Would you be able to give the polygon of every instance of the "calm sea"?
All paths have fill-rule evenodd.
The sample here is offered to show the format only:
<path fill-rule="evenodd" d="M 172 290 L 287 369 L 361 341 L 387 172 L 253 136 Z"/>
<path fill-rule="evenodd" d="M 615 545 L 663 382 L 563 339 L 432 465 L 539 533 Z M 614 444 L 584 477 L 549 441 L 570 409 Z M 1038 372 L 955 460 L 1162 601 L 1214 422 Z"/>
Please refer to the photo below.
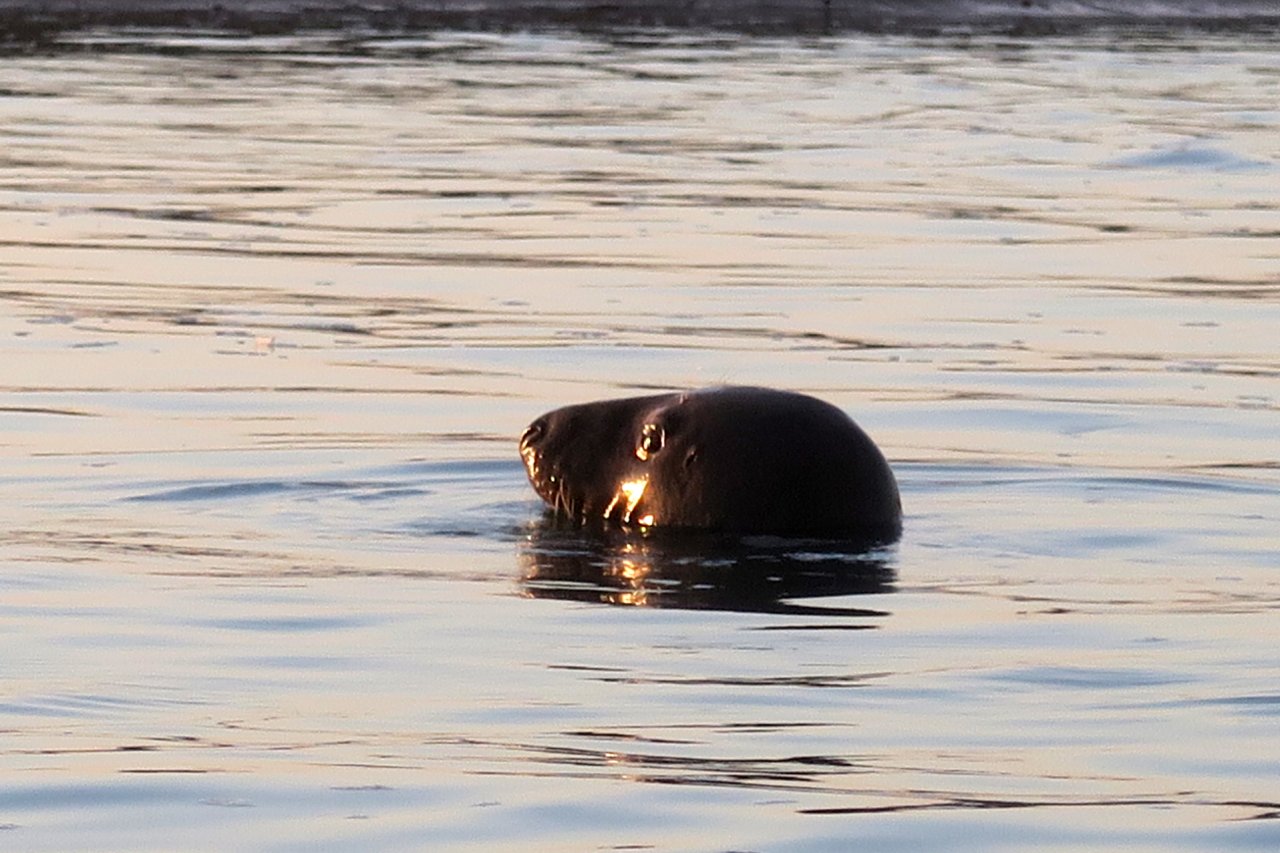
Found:
<path fill-rule="evenodd" d="M 1280 68 L 1275 40 L 1255 35 L 922 40 L 861 36 L 777 40 L 694 34 L 270 37 L 100 32 L 60 49 L 5 56 L 0 82 L 0 849 L 18 851 L 322 850 L 717 851 L 1277 850 L 1280 834 Z M 643 540 L 600 542 L 548 528 L 520 467 L 514 439 L 539 412 L 572 401 L 724 382 L 808 391 L 848 410 L 883 447 L 902 483 L 907 529 L 898 545 L 866 555 L 814 543 L 761 542 L 725 559 Z"/>

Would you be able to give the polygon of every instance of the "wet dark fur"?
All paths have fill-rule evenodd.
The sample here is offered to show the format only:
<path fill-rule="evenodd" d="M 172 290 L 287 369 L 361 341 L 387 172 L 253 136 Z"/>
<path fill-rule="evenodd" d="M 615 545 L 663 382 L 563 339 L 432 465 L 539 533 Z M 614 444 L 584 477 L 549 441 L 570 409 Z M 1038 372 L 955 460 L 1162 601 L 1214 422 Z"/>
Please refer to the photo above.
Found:
<path fill-rule="evenodd" d="M 581 524 L 722 531 L 730 533 L 864 537 L 890 541 L 901 533 L 901 506 L 896 482 L 884 457 L 868 436 L 844 412 L 818 399 L 795 393 L 752 387 L 729 387 L 596 402 L 559 408 L 535 420 L 521 437 L 520 450 L 535 491 L 560 515 Z M 634 484 L 645 482 L 642 494 Z"/>

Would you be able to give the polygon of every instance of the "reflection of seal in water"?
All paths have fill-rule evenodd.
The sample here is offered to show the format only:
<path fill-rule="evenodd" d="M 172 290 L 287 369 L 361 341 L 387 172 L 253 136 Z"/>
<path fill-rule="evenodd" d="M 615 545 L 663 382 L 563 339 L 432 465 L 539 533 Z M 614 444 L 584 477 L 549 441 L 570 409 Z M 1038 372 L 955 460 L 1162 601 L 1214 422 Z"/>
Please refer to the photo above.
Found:
<path fill-rule="evenodd" d="M 811 599 L 893 593 L 896 574 L 882 549 L 866 548 L 861 541 L 757 537 L 745 539 L 712 533 L 687 533 L 677 536 L 634 536 L 623 530 L 605 530 L 589 537 L 557 525 L 532 525 L 517 548 L 523 571 L 522 588 L 530 597 L 636 606 L 726 610 L 865 619 L 890 616 L 885 610 L 852 606 L 852 602 L 824 602 Z M 874 623 L 839 623 L 842 629 L 871 628 Z"/>
<path fill-rule="evenodd" d="M 751 387 L 722 388 L 588 403 L 560 408 L 533 421 L 520 440 L 520 449 L 534 489 L 556 512 L 580 524 L 598 521 L 639 528 L 680 528 L 734 533 L 857 537 L 878 540 L 894 540 L 902 529 L 900 501 L 894 477 L 878 447 L 848 416 L 834 406 L 801 394 Z"/>

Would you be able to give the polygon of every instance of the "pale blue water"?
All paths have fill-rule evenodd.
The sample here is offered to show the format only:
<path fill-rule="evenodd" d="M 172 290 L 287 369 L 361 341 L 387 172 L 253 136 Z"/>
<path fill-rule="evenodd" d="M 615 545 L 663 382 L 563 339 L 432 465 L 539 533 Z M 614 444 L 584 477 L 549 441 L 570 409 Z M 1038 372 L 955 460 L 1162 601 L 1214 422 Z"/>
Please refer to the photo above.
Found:
<path fill-rule="evenodd" d="M 336 44 L 322 39 L 98 34 L 93 49 L 10 56 L 0 68 L 0 633 L 0 844 L 7 850 L 923 850 L 1273 850 L 1280 846 L 1280 481 L 1277 477 L 1280 298 L 1280 84 L 1274 43 L 1263 38 L 1063 41 L 763 40 L 656 35 L 606 41 L 555 35 L 449 35 Z M 712 555 L 639 540 L 600 542 L 545 528 L 514 449 L 531 418 L 568 401 L 722 382 L 776 385 L 814 393 L 845 408 L 879 441 L 900 477 L 907 520 L 901 543 L 870 555 L 783 541 Z"/>

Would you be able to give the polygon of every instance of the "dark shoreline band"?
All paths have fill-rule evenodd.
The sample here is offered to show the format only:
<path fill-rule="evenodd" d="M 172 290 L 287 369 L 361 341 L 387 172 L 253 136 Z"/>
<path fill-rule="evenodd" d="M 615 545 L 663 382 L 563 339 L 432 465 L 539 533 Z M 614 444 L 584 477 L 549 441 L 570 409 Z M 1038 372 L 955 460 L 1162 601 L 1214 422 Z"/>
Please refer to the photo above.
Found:
<path fill-rule="evenodd" d="M 275 34 L 333 31 L 374 33 L 562 28 L 586 31 L 625 28 L 683 28 L 776 34 L 860 32 L 924 35 L 959 34 L 1054 35 L 1103 30 L 1176 31 L 1180 30 L 1280 32 L 1280 8 L 1274 0 L 993 0 L 649 0 L 392 0 L 385 2 L 334 0 L 224 0 L 215 3 L 190 0 L 0 0 L 0 41 L 54 40 L 60 35 L 106 28 L 161 28 Z"/>

